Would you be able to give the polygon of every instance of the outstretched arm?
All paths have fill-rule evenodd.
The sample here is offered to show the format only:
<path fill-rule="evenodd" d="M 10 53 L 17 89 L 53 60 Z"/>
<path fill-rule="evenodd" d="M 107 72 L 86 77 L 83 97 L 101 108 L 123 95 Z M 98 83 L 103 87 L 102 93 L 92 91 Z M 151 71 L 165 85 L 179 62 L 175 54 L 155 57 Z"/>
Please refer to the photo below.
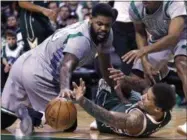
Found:
<path fill-rule="evenodd" d="M 56 18 L 56 12 L 50 9 L 37 5 L 34 4 L 30 2 L 24 1 L 19 1 L 18 3 L 20 7 L 25 9 L 31 12 L 35 12 L 40 13 L 44 15 L 50 19 L 53 20 Z"/>
<path fill-rule="evenodd" d="M 133 111 L 133 112 L 128 114 L 124 113 L 116 112 L 109 111 L 95 104 L 89 100 L 84 97 L 83 97 L 78 100 L 79 105 L 85 109 L 89 114 L 96 118 L 96 120 L 97 120 L 106 124 L 110 126 L 118 129 L 122 129 L 126 130 L 129 134 L 137 134 L 142 130 L 143 126 L 143 120 L 144 118 L 142 113 L 138 111 Z"/>
<path fill-rule="evenodd" d="M 60 71 L 60 85 L 61 93 L 59 94 L 63 95 L 65 91 L 66 92 L 69 92 L 66 90 L 69 90 L 70 86 L 70 81 L 72 74 L 73 70 L 75 70 L 76 66 L 77 66 L 79 61 L 78 62 L 78 58 L 74 55 L 69 53 L 66 53 L 64 56 L 62 63 L 62 65 Z"/>
<path fill-rule="evenodd" d="M 110 87 L 114 87 L 114 83 L 113 82 L 109 77 L 109 71 L 107 69 L 111 67 L 112 67 L 110 55 L 109 53 L 100 53 L 102 52 L 98 53 L 99 64 L 100 70 L 102 74 L 103 77 Z"/>
<path fill-rule="evenodd" d="M 142 79 L 137 77 L 134 75 L 129 76 L 122 74 L 124 73 L 120 71 L 120 70 L 112 68 L 108 68 L 108 70 L 110 73 L 110 77 L 112 80 L 117 82 L 118 83 L 116 87 L 115 88 L 116 90 L 117 86 L 121 86 L 120 87 L 122 90 L 124 87 L 124 90 L 126 86 L 127 87 L 131 89 L 139 92 L 142 93 L 142 91 L 148 87 L 150 87 L 151 83 L 146 79 Z"/>

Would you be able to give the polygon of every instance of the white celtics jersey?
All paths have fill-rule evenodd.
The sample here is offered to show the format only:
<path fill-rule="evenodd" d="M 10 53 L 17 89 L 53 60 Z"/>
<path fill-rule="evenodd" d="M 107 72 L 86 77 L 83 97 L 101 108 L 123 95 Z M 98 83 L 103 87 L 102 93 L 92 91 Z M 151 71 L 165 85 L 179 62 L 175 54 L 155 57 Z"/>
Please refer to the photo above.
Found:
<path fill-rule="evenodd" d="M 81 66 L 87 63 L 92 59 L 94 58 L 97 51 L 99 51 L 107 53 L 111 52 L 113 48 L 112 45 L 113 36 L 112 35 L 112 30 L 108 39 L 104 44 L 97 46 L 95 45 L 90 36 L 90 25 L 88 20 L 84 20 L 86 21 L 76 23 L 65 28 L 57 30 L 56 32 L 49 37 L 47 39 L 34 49 L 32 50 L 33 52 L 32 54 L 38 59 L 38 63 L 42 64 L 42 67 L 48 71 L 52 76 L 55 80 L 59 81 L 59 78 L 60 70 L 64 55 L 65 52 L 70 53 L 75 55 L 79 60 L 79 66 Z"/>
<path fill-rule="evenodd" d="M 184 1 L 164 1 L 163 3 L 156 12 L 150 15 L 146 14 L 146 11 L 144 5 L 143 6 L 142 2 L 138 2 L 132 1 L 130 5 L 129 11 L 130 17 L 134 22 L 141 22 L 145 24 L 146 30 L 148 34 L 149 40 L 152 43 L 156 42 L 156 41 L 165 36 L 169 33 L 168 32 L 170 21 L 176 17 L 181 16 L 185 16 L 186 23 L 185 21 L 185 27 L 181 36 L 181 39 L 187 39 L 187 12 Z"/>

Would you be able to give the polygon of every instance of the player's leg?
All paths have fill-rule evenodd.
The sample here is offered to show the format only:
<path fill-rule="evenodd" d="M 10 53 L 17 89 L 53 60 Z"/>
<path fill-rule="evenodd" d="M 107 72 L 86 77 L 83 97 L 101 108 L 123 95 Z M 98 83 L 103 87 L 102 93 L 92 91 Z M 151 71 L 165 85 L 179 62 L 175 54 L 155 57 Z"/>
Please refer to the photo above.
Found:
<path fill-rule="evenodd" d="M 33 57 L 32 60 L 27 61 L 27 63 L 23 68 L 23 73 L 22 80 L 28 82 L 24 82 L 24 87 L 26 91 L 32 106 L 32 108 L 23 105 L 19 107 L 18 111 L 17 112 L 22 121 L 21 126 L 22 132 L 23 132 L 27 135 L 32 134 L 33 127 L 38 126 L 45 124 L 45 114 L 44 114 L 46 106 L 47 106 L 48 102 L 57 97 L 60 91 L 60 88 L 58 84 L 53 83 L 53 81 L 49 80 L 54 78 L 49 74 L 47 70 L 43 69 L 42 65 L 37 64 L 37 60 L 33 60 L 35 59 Z M 75 127 L 66 131 L 71 131 L 75 130 L 77 126 L 77 122 L 74 123 L 76 124 L 71 127 Z M 31 118 L 32 122 L 28 121 L 27 121 L 29 117 Z M 29 130 L 29 132 L 28 132 L 24 130 Z M 39 123 L 34 123 L 37 121 Z M 32 65 L 32 67 L 28 66 Z"/>
<path fill-rule="evenodd" d="M 120 101 L 117 97 L 115 93 L 111 90 L 110 86 L 108 85 L 104 79 L 100 79 L 99 81 L 97 93 L 96 94 L 95 103 L 100 106 L 108 110 L 112 109 L 112 108 L 120 103 Z M 90 125 L 90 129 L 93 130 L 97 130 L 98 128 L 98 130 L 103 132 L 104 131 L 108 133 L 112 133 L 112 131 L 108 128 L 104 126 L 103 127 L 103 123 L 96 120 L 97 121 L 93 121 Z"/>
<path fill-rule="evenodd" d="M 2 124 L 2 128 L 4 129 L 8 127 L 13 124 L 13 122 L 17 119 L 17 115 L 15 113 L 17 109 L 17 107 L 21 104 L 31 105 L 25 90 L 21 82 L 21 78 L 22 74 L 21 72 L 22 64 L 24 60 L 22 59 L 18 59 L 14 64 L 12 67 L 8 78 L 2 93 L 2 109 L 1 107 L 2 122 L 5 122 L 3 123 Z M 6 123 L 7 122 L 9 123 Z"/>
<path fill-rule="evenodd" d="M 169 72 L 169 70 L 167 66 L 168 60 L 171 53 L 171 51 L 169 50 L 166 50 L 162 51 L 149 54 L 148 57 L 148 61 L 155 69 L 159 71 L 159 74 L 154 76 L 155 81 L 158 82 L 159 82 L 167 76 Z M 144 71 L 142 63 L 140 59 L 133 65 L 132 71 L 132 75 L 130 75 L 138 79 L 144 79 Z"/>
<path fill-rule="evenodd" d="M 187 40 L 182 40 L 180 41 L 179 41 L 174 51 L 175 53 L 174 52 L 175 58 L 175 63 L 177 70 L 177 72 L 182 82 L 183 86 L 183 89 L 185 96 L 187 102 L 187 85 L 186 87 L 187 83 L 187 63 L 186 65 L 187 57 Z"/>
<path fill-rule="evenodd" d="M 183 104 L 186 104 L 187 106 L 187 62 L 186 64 L 187 60 L 187 40 L 180 40 L 175 49 L 175 59 L 174 59 L 177 71 L 177 73 L 179 77 L 182 82 L 184 94 L 185 96 L 185 100 L 184 98 Z"/>

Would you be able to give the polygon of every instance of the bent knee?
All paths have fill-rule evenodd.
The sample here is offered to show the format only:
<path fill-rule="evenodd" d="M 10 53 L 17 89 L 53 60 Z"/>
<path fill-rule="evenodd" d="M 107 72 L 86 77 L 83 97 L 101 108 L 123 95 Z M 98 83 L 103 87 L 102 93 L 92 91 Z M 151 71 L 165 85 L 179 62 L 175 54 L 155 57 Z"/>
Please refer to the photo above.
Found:
<path fill-rule="evenodd" d="M 177 69 L 178 72 L 185 73 L 187 72 L 187 56 L 177 56 L 175 59 L 175 65 Z"/>

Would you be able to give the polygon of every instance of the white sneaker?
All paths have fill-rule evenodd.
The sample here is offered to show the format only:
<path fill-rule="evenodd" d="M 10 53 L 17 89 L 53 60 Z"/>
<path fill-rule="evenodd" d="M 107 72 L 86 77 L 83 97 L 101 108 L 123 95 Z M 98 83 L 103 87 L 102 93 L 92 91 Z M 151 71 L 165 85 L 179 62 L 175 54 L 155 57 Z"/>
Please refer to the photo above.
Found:
<path fill-rule="evenodd" d="M 97 130 L 97 125 L 96 120 L 94 121 L 90 124 L 90 130 Z"/>
<path fill-rule="evenodd" d="M 187 137 L 187 122 L 185 123 L 184 124 L 177 127 L 177 132 L 181 134 L 182 135 L 186 135 Z"/>
<path fill-rule="evenodd" d="M 99 95 L 100 91 L 104 89 L 105 90 L 111 93 L 111 88 L 104 79 L 100 79 L 99 81 L 98 88 L 96 95 L 96 97 Z"/>

